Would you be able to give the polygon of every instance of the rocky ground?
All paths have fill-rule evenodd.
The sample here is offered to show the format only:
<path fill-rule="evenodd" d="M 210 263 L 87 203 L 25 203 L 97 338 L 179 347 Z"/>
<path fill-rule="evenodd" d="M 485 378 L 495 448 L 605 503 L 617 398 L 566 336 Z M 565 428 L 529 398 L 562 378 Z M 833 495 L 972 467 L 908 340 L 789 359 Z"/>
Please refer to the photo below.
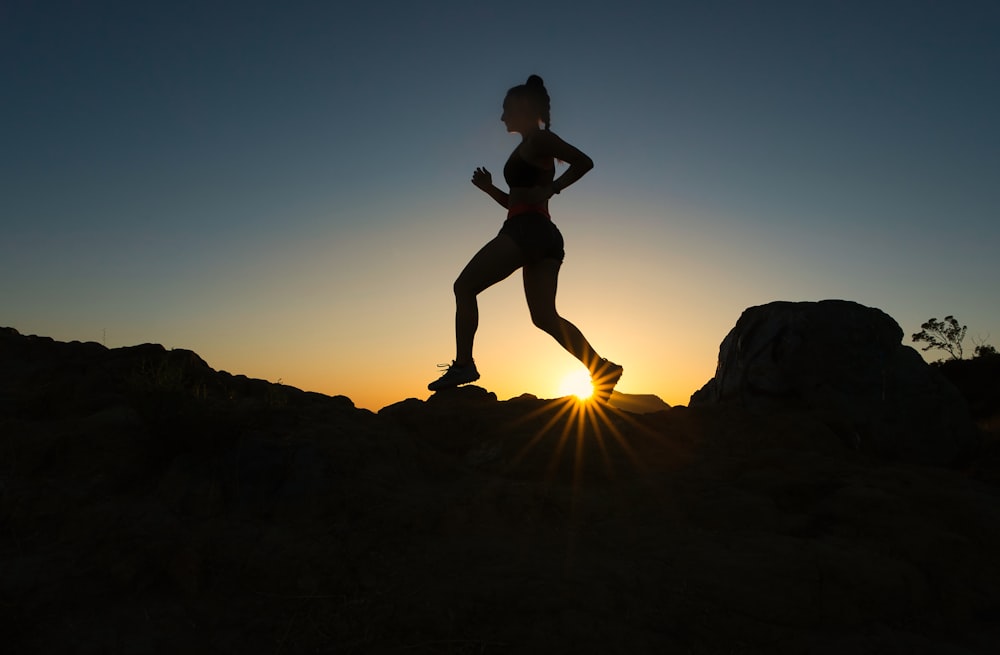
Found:
<path fill-rule="evenodd" d="M 56 342 L 0 329 L 0 631 L 6 652 L 25 653 L 996 653 L 1000 647 L 1000 472 L 997 420 L 982 418 L 982 447 L 956 465 L 918 464 L 865 452 L 835 415 L 800 409 L 753 414 L 729 404 L 643 414 L 528 396 L 501 402 L 478 386 L 404 401 L 374 413 L 354 408 L 350 401 L 214 371 L 194 353 L 151 345 L 109 350 L 97 344 Z"/>

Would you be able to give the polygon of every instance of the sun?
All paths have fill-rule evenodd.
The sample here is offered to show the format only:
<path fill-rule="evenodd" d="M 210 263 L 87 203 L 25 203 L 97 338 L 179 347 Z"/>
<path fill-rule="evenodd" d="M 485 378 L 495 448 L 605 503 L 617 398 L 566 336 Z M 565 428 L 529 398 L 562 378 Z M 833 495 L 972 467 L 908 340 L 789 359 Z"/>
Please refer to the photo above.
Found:
<path fill-rule="evenodd" d="M 594 391 L 589 372 L 585 369 L 576 369 L 563 377 L 559 386 L 559 396 L 568 396 L 573 395 L 582 400 L 587 400 L 592 396 Z"/>

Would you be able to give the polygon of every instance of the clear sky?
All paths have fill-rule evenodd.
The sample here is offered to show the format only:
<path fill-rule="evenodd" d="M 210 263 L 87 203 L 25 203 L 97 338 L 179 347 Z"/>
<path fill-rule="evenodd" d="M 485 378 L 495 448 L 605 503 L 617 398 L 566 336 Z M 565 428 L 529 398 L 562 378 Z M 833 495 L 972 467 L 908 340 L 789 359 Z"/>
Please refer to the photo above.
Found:
<path fill-rule="evenodd" d="M 0 325 L 64 340 L 103 341 L 110 347 L 152 342 L 195 350 L 214 367 L 350 398 L 368 409 L 427 393 L 425 386 L 454 355 L 452 281 L 472 254 L 498 231 L 503 211 L 468 181 L 475 166 L 489 167 L 496 180 L 517 139 L 499 121 L 504 91 L 537 72 L 551 93 L 553 130 L 595 159 L 595 169 L 549 205 L 568 245 L 557 305 L 607 357 L 626 365 L 621 391 L 656 394 L 678 405 L 713 375 L 719 343 L 745 307 L 777 300 L 847 299 L 882 308 L 911 335 L 927 317 L 953 314 L 969 326 L 969 335 L 1000 345 L 1000 4 L 994 0 L 822 2 L 409 2 L 8 1 L 0 5 Z M 530 323 L 517 275 L 482 294 L 476 356 L 484 385 L 504 399 L 525 392 L 551 398 L 577 363 Z"/>

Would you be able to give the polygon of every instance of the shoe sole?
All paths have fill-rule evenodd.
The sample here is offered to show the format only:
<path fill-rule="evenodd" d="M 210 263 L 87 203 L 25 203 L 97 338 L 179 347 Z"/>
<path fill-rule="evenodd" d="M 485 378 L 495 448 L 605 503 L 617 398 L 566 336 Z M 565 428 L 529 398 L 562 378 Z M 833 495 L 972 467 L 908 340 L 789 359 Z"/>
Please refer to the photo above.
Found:
<path fill-rule="evenodd" d="M 437 391 L 453 388 L 455 388 L 462 385 L 471 383 L 476 381 L 481 378 L 477 374 L 476 377 L 471 379 L 439 386 L 431 386 L 435 383 L 428 385 L 428 390 L 436 392 Z"/>

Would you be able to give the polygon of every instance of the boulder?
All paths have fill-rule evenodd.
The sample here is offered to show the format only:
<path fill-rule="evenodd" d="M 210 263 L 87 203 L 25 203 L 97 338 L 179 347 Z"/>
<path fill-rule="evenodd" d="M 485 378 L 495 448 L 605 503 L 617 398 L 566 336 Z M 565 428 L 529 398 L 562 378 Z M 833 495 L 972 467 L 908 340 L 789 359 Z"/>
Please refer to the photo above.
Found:
<path fill-rule="evenodd" d="M 691 396 L 691 407 L 733 402 L 756 412 L 788 409 L 816 411 L 841 426 L 841 431 L 852 446 L 882 456 L 924 463 L 956 465 L 975 453 L 979 440 L 963 398 L 940 372 L 926 363 L 915 349 L 902 345 L 903 332 L 894 319 L 878 309 L 843 300 L 826 300 L 817 302 L 775 302 L 746 309 L 721 344 L 715 377 Z"/>

